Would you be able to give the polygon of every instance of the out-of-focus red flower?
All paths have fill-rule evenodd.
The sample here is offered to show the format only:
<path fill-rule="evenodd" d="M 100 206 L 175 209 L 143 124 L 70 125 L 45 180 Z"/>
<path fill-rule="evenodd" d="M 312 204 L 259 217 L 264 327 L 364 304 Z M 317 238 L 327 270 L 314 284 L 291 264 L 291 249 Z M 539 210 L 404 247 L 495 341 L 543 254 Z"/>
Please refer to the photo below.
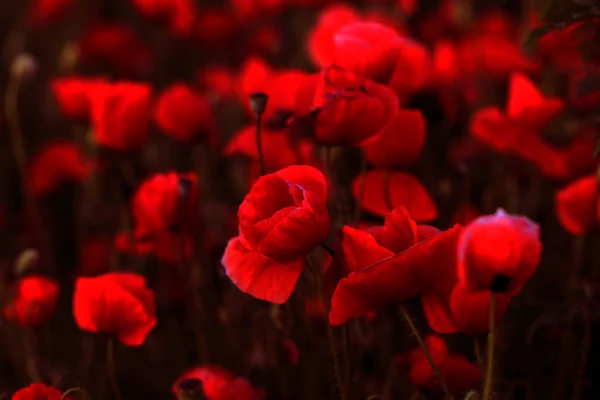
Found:
<path fill-rule="evenodd" d="M 148 18 L 162 20 L 166 22 L 172 35 L 179 37 L 186 37 L 191 34 L 197 17 L 196 3 L 192 0 L 133 0 L 133 4 L 141 14 Z"/>
<path fill-rule="evenodd" d="M 205 90 L 205 91 L 210 99 L 223 100 L 229 100 L 235 98 L 237 95 L 237 77 L 234 71 L 225 66 L 219 65 L 211 65 L 205 67 L 197 72 L 197 80 Z"/>
<path fill-rule="evenodd" d="M 268 122 L 274 119 L 280 118 L 280 113 L 290 113 L 294 110 L 295 104 L 295 96 L 298 88 L 307 76 L 306 72 L 291 69 L 287 70 L 274 70 L 262 59 L 255 57 L 247 59 L 240 71 L 239 77 L 240 101 L 245 105 L 248 112 L 252 117 L 253 115 L 249 107 L 248 99 L 251 94 L 257 92 L 263 92 L 269 97 L 267 107 L 263 116 L 263 121 Z"/>
<path fill-rule="evenodd" d="M 140 150 L 146 143 L 149 133 L 151 109 L 151 95 L 152 89 L 149 84 L 120 81 L 112 84 L 99 86 L 90 96 L 92 106 L 91 113 L 94 137 L 98 145 L 105 148 L 120 151 L 133 151 Z"/>
<path fill-rule="evenodd" d="M 123 232 L 116 235 L 114 239 L 114 246 L 119 251 L 131 254 L 140 257 L 154 256 L 159 260 L 174 265 L 192 259 L 194 252 L 194 244 L 190 234 L 183 232 L 174 232 L 164 231 L 156 233 L 152 236 L 139 234 L 141 233 L 138 230 L 131 235 Z"/>
<path fill-rule="evenodd" d="M 351 72 L 335 68 L 329 68 L 319 73 L 306 78 L 296 93 L 296 110 L 298 118 L 308 120 L 312 125 L 315 138 L 320 143 L 327 146 L 358 145 L 369 143 L 391 125 L 399 107 L 398 99 L 395 93 L 387 87 L 356 75 Z"/>
<path fill-rule="evenodd" d="M 431 83 L 433 68 L 433 59 L 428 49 L 422 44 L 407 38 L 403 38 L 398 53 L 393 73 L 389 84 L 391 88 L 395 90 L 401 100 L 404 101 L 413 94 L 424 88 Z"/>
<path fill-rule="evenodd" d="M 305 140 L 300 140 L 299 143 L 293 143 L 285 131 L 278 131 L 263 129 L 261 133 L 263 156 L 267 172 L 274 171 L 296 164 L 306 164 L 313 165 L 314 158 L 312 154 L 313 150 L 313 145 Z M 225 147 L 223 151 L 226 156 L 234 156 L 238 155 L 246 157 L 254 161 L 258 161 L 258 155 L 256 145 L 255 126 L 248 126 L 238 131 Z"/>
<path fill-rule="evenodd" d="M 458 277 L 470 291 L 489 290 L 496 292 L 515 293 L 519 291 L 535 271 L 540 260 L 541 244 L 539 237 L 539 226 L 525 217 L 509 215 L 500 208 L 495 214 L 479 217 L 469 224 L 462 233 L 458 245 Z"/>
<path fill-rule="evenodd" d="M 196 21 L 195 36 L 201 43 L 215 47 L 224 45 L 228 45 L 233 38 L 239 28 L 235 21 L 235 17 L 229 10 L 218 8 L 212 8 L 201 11 Z"/>
<path fill-rule="evenodd" d="M 11 400 L 62 400 L 63 393 L 59 390 L 57 388 L 40 383 L 32 383 L 27 387 L 23 388 L 14 393 Z M 71 399 L 71 397 L 67 397 L 66 399 Z"/>
<path fill-rule="evenodd" d="M 456 45 L 450 41 L 446 40 L 437 41 L 433 51 L 433 64 L 432 79 L 434 83 L 443 86 L 448 86 L 455 84 L 460 75 L 460 68 Z"/>
<path fill-rule="evenodd" d="M 51 279 L 42 276 L 34 275 L 30 275 L 19 280 L 12 299 L 4 309 L 4 317 L 14 320 L 23 326 L 32 327 L 43 325 L 51 318 L 54 313 L 60 289 L 58 283 Z"/>
<path fill-rule="evenodd" d="M 390 303 L 400 303 L 415 297 L 430 287 L 437 278 L 437 270 L 446 266 L 454 253 L 457 240 L 462 228 L 458 226 L 415 244 L 398 253 L 392 251 L 380 245 L 374 236 L 366 232 L 345 226 L 343 230 L 342 244 L 345 261 L 351 273 L 346 277 L 340 280 L 332 296 L 329 323 L 333 325 L 344 324 L 348 319 L 358 317 Z M 406 235 L 412 235 L 413 241 L 415 232 L 411 230 L 399 230 Z M 397 241 L 406 245 L 409 241 Z"/>
<path fill-rule="evenodd" d="M 287 361 L 292 365 L 297 365 L 298 361 L 299 361 L 300 355 L 299 351 L 296 345 L 292 340 L 286 339 L 282 341 L 282 345 L 284 348 L 286 352 L 287 357 Z"/>
<path fill-rule="evenodd" d="M 78 275 L 83 276 L 94 276 L 106 272 L 110 264 L 110 253 L 114 243 L 108 238 L 92 238 L 85 241 L 79 249 Z"/>
<path fill-rule="evenodd" d="M 238 211 L 240 235 L 230 241 L 223 256 L 222 263 L 228 276 L 239 289 L 255 297 L 275 303 L 283 303 L 288 299 L 302 270 L 304 256 L 328 237 L 330 220 L 326 205 L 327 193 L 327 184 L 321 172 L 312 167 L 294 165 L 261 177 L 255 184 L 240 206 Z"/>
<path fill-rule="evenodd" d="M 36 0 L 31 2 L 28 11 L 27 20 L 30 25 L 37 27 L 45 26 L 53 23 L 60 19 L 74 4 L 74 0 Z"/>
<path fill-rule="evenodd" d="M 111 335 L 127 346 L 138 346 L 142 345 L 151 329 L 156 325 L 154 294 L 146 285 L 145 278 L 137 274 L 122 272 L 113 272 L 94 277 L 79 277 L 76 282 L 73 302 L 75 320 L 80 329 L 91 332 Z"/>
<path fill-rule="evenodd" d="M 269 55 L 276 54 L 280 51 L 282 44 L 282 35 L 280 27 L 273 24 L 262 24 L 254 29 L 249 35 L 246 40 L 245 49 L 249 54 L 264 54 Z"/>
<path fill-rule="evenodd" d="M 458 353 L 450 353 L 444 341 L 441 337 L 434 335 L 430 335 L 423 339 L 441 376 L 451 393 L 461 393 L 474 386 L 481 380 L 481 371 L 479 367 Z M 422 349 L 418 348 L 396 356 L 396 362 L 402 365 L 408 365 L 410 368 L 409 376 L 414 386 L 421 389 L 431 390 L 439 393 L 443 391 L 442 387 L 438 381 Z"/>
<path fill-rule="evenodd" d="M 365 155 L 369 163 L 378 168 L 406 168 L 413 164 L 419 157 L 425 143 L 426 126 L 422 113 L 418 110 L 400 110 L 394 118 L 392 124 L 385 129 L 376 139 L 364 147 Z"/>
<path fill-rule="evenodd" d="M 509 97 L 507 105 L 507 117 L 529 126 L 537 127 L 546 125 L 552 119 L 560 113 L 565 107 L 564 102 L 559 97 L 545 97 L 541 91 L 524 75 L 520 73 L 516 73 L 511 75 L 509 87 Z"/>
<path fill-rule="evenodd" d="M 507 39 L 512 41 L 516 41 L 517 26 L 508 13 L 500 9 L 492 9 L 478 16 L 478 17 L 475 21 L 472 34 L 477 37 L 487 36 L 496 37 Z"/>
<path fill-rule="evenodd" d="M 276 15 L 281 12 L 285 4 L 284 0 L 228 0 L 237 18 L 242 22 L 249 22 L 260 18 L 264 18 L 268 15 Z"/>
<path fill-rule="evenodd" d="M 384 225 L 364 229 L 374 237 L 378 244 L 395 253 L 399 253 L 418 242 L 418 231 L 416 222 L 410 216 L 405 207 L 398 207 L 391 211 L 385 216 Z"/>
<path fill-rule="evenodd" d="M 121 75 L 133 75 L 142 71 L 147 68 L 150 62 L 150 54 L 148 50 L 141 41 L 129 27 L 118 24 L 102 23 L 93 25 L 78 39 L 77 44 L 79 58 L 85 63 L 94 65 L 99 64 L 105 65 Z"/>
<path fill-rule="evenodd" d="M 161 131 L 176 140 L 187 142 L 191 141 L 201 136 L 207 138 L 208 142 L 212 144 L 216 141 L 215 125 L 212 107 L 204 96 L 196 92 L 190 87 L 183 83 L 175 83 L 164 90 L 157 99 L 154 106 L 154 119 Z"/>
<path fill-rule="evenodd" d="M 592 227 L 600 222 L 600 203 L 598 200 L 598 185 L 596 175 L 592 175 L 578 179 L 556 192 L 555 197 L 556 216 L 565 230 L 574 235 L 580 235 L 584 234 Z"/>
<path fill-rule="evenodd" d="M 355 179 L 352 189 L 355 199 L 360 198 L 361 186 L 361 182 L 364 178 L 364 186 L 361 205 L 364 210 L 379 216 L 385 216 L 389 210 L 384 190 L 389 190 L 389 197 L 392 208 L 402 206 L 407 209 L 412 218 L 420 222 L 426 222 L 431 221 L 437 218 L 438 210 L 427 190 L 417 178 L 410 174 L 404 172 L 392 171 L 387 171 L 379 169 L 366 172 L 366 175 L 361 174 Z M 389 178 L 386 186 L 386 174 L 388 174 Z"/>
<path fill-rule="evenodd" d="M 314 27 L 309 33 L 307 40 L 307 51 L 314 65 L 320 68 L 328 67 L 333 64 L 333 55 L 335 46 L 334 41 L 334 36 L 339 29 L 354 22 L 358 22 L 361 18 L 358 10 L 346 4 L 339 3 L 328 7 L 322 10 Z"/>
<path fill-rule="evenodd" d="M 206 365 L 208 366 L 197 367 L 187 371 L 181 375 L 173 385 L 172 390 L 175 396 L 179 397 L 180 392 L 189 380 L 196 380 L 200 381 L 202 390 L 207 400 L 262 400 L 266 397 L 264 390 L 255 388 L 245 379 L 235 375 L 219 366 L 213 365 Z"/>
<path fill-rule="evenodd" d="M 56 78 L 51 80 L 50 84 L 50 88 L 57 102 L 58 106 L 64 117 L 75 120 L 89 119 L 91 106 L 90 97 L 90 92 L 93 92 L 97 86 L 107 84 L 106 79 L 98 78 L 69 77 L 67 78 Z"/>
<path fill-rule="evenodd" d="M 348 70 L 360 75 L 381 83 L 387 83 L 390 79 L 396 63 L 396 58 L 403 40 L 395 31 L 380 24 L 372 22 L 356 22 L 340 28 L 334 35 L 333 64 L 342 69 Z"/>
<path fill-rule="evenodd" d="M 577 68 L 573 70 L 568 79 L 568 91 L 569 103 L 580 110 L 585 111 L 593 111 L 600 102 L 600 63 L 591 63 L 586 63 L 584 67 Z"/>
<path fill-rule="evenodd" d="M 45 195 L 54 190 L 63 183 L 68 182 L 83 182 L 92 172 L 94 167 L 92 162 L 85 160 L 84 156 L 75 144 L 68 142 L 58 141 L 44 146 L 40 152 L 31 160 L 29 168 L 29 185 L 31 192 L 39 196 Z"/>
<path fill-rule="evenodd" d="M 461 43 L 458 50 L 463 73 L 468 76 L 475 76 L 480 75 L 500 78 L 505 77 L 515 72 L 532 73 L 538 70 L 538 66 L 536 62 L 526 57 L 518 44 L 510 40 L 501 37 L 487 36 L 468 38 Z"/>
<path fill-rule="evenodd" d="M 132 212 L 137 234 L 143 236 L 151 236 L 166 231 L 189 231 L 197 221 L 198 187 L 197 177 L 191 173 L 182 174 L 173 172 L 162 174 L 156 174 L 141 184 L 132 198 Z"/>

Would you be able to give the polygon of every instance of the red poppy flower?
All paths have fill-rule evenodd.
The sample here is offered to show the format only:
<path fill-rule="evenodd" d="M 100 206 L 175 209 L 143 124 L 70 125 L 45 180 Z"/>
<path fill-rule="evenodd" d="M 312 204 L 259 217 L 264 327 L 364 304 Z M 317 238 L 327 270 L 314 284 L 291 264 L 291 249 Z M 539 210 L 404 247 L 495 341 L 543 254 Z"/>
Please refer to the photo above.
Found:
<path fill-rule="evenodd" d="M 395 253 L 379 244 L 373 236 L 366 232 L 345 226 L 343 230 L 342 246 L 345 260 L 351 273 L 346 277 L 340 280 L 332 296 L 329 323 L 333 325 L 341 325 L 349 319 L 358 317 L 390 303 L 401 303 L 415 297 L 429 288 L 437 277 L 437 270 L 446 268 L 456 247 L 456 241 L 462 229 L 458 226 L 411 246 L 399 253 Z"/>
<path fill-rule="evenodd" d="M 275 171 L 296 164 L 314 164 L 313 149 L 313 145 L 307 141 L 303 140 L 293 145 L 291 139 L 284 131 L 278 131 L 263 129 L 261 133 L 263 156 L 267 171 Z M 254 161 L 258 161 L 258 155 L 256 147 L 255 126 L 248 126 L 238 131 L 226 146 L 223 151 L 226 156 L 244 156 Z"/>
<path fill-rule="evenodd" d="M 383 170 L 371 170 L 366 173 L 366 176 L 360 175 L 355 179 L 352 189 L 355 199 L 358 199 L 361 191 L 361 180 L 364 179 L 364 186 L 362 200 L 362 209 L 379 216 L 385 216 L 389 209 L 385 198 L 384 191 L 386 189 L 385 180 L 385 175 L 389 174 L 387 189 L 389 192 L 389 198 L 391 202 L 392 208 L 402 206 L 406 208 L 411 216 L 417 221 L 422 222 L 431 221 L 437 218 L 437 208 L 427 190 L 413 175 L 406 173 L 393 171 L 387 172 Z"/>
<path fill-rule="evenodd" d="M 235 98 L 237 95 L 237 78 L 235 75 L 234 71 L 225 66 L 219 65 L 214 65 L 205 67 L 197 72 L 197 80 L 205 90 L 210 99 L 223 100 L 229 100 Z"/>
<path fill-rule="evenodd" d="M 404 37 L 397 53 L 397 57 L 394 70 L 389 85 L 398 95 L 402 102 L 416 92 L 423 89 L 430 83 L 433 76 L 433 61 L 429 50 L 422 44 Z"/>
<path fill-rule="evenodd" d="M 230 372 L 219 366 L 212 365 L 197 367 L 187 371 L 179 377 L 172 387 L 173 392 L 178 398 L 182 387 L 190 380 L 196 380 L 200 381 L 202 390 L 207 400 L 261 400 L 265 398 L 265 394 L 264 390 L 255 388 L 248 381 L 241 377 L 237 377 Z"/>
<path fill-rule="evenodd" d="M 327 186 L 324 176 L 317 169 L 307 166 L 290 166 L 274 173 L 260 177 L 240 206 L 238 211 L 240 235 L 229 242 L 222 260 L 226 273 L 239 289 L 255 297 L 275 303 L 283 303 L 288 299 L 302 270 L 304 256 L 319 244 L 323 242 L 329 233 L 329 216 L 326 205 L 327 196 L 326 192 Z"/>
<path fill-rule="evenodd" d="M 33 26 L 40 27 L 48 25 L 60 19 L 64 15 L 66 11 L 73 6 L 75 0 L 35 0 L 30 3 L 27 17 L 28 23 Z"/>
<path fill-rule="evenodd" d="M 101 78 L 93 78 L 70 77 L 66 78 L 56 78 L 51 80 L 50 84 L 50 88 L 57 102 L 58 106 L 64 117 L 75 120 L 88 119 L 90 115 L 91 104 L 90 99 L 90 91 L 94 91 L 96 86 L 106 84 L 105 80 Z"/>
<path fill-rule="evenodd" d="M 336 32 L 334 37 L 333 62 L 339 68 L 348 70 L 360 75 L 381 83 L 387 83 L 390 79 L 395 66 L 397 54 L 403 41 L 395 31 L 378 23 L 370 22 L 356 22 L 343 27 Z"/>
<path fill-rule="evenodd" d="M 313 124 L 315 137 L 318 142 L 327 146 L 357 145 L 366 144 L 373 140 L 391 124 L 399 108 L 398 98 L 389 88 L 358 76 L 349 71 L 333 68 L 329 68 L 319 73 L 306 78 L 296 93 L 296 111 L 300 119 L 306 119 Z"/>
<path fill-rule="evenodd" d="M 249 106 L 249 97 L 252 93 L 259 92 L 265 93 L 269 98 L 266 110 L 262 117 L 264 122 L 268 122 L 274 119 L 280 118 L 280 113 L 289 113 L 294 110 L 295 104 L 295 96 L 298 88 L 307 76 L 305 72 L 298 70 L 291 69 L 285 70 L 276 70 L 271 68 L 266 62 L 261 59 L 256 57 L 248 58 L 241 68 L 239 76 L 240 100 L 247 110 L 251 117 L 255 117 Z"/>
<path fill-rule="evenodd" d="M 441 86 L 449 86 L 456 83 L 460 75 L 460 69 L 456 45 L 448 40 L 442 40 L 437 42 L 433 51 L 433 63 L 432 80 L 437 84 Z"/>
<path fill-rule="evenodd" d="M 194 253 L 194 246 L 193 239 L 190 234 L 186 233 L 164 231 L 155 233 L 152 235 L 143 235 L 139 231 L 135 231 L 131 236 L 123 232 L 116 235 L 114 239 L 114 245 L 117 250 L 126 253 L 132 254 L 138 257 L 145 257 L 152 256 L 161 261 L 172 265 L 176 265 L 181 263 L 186 260 L 191 260 Z"/>
<path fill-rule="evenodd" d="M 536 127 L 543 127 L 563 110 L 565 106 L 563 100 L 557 97 L 545 97 L 541 91 L 524 75 L 520 73 L 511 74 L 509 86 L 509 97 L 507 107 L 507 116 L 526 125 Z"/>
<path fill-rule="evenodd" d="M 365 155 L 369 163 L 378 168 L 406 168 L 413 164 L 421 154 L 425 141 L 426 126 L 422 113 L 418 110 L 400 110 L 394 118 L 392 124 L 385 129 L 376 139 L 364 147 Z"/>
<path fill-rule="evenodd" d="M 539 226 L 525 217 L 509 215 L 500 208 L 495 214 L 479 217 L 466 227 L 460 238 L 458 245 L 458 277 L 470 291 L 489 290 L 500 292 L 514 293 L 518 292 L 535 271 L 540 260 L 541 246 L 539 235 Z"/>
<path fill-rule="evenodd" d="M 149 84 L 122 81 L 100 87 L 91 94 L 91 113 L 95 139 L 98 145 L 108 149 L 122 151 L 132 151 L 141 149 L 146 143 L 149 131 L 150 111 L 150 100 L 152 89 Z"/>
<path fill-rule="evenodd" d="M 51 386 L 47 386 L 41 383 L 32 383 L 27 387 L 19 390 L 12 395 L 12 400 L 61 400 L 63 395 L 61 391 Z M 71 397 L 67 397 L 67 399 L 71 399 Z"/>
<path fill-rule="evenodd" d="M 59 285 L 55 281 L 48 278 L 36 275 L 30 275 L 19 280 L 12 299 L 3 311 L 6 318 L 16 320 L 20 325 L 31 327 L 42 325 L 48 321 L 54 313 L 59 293 Z"/>
<path fill-rule="evenodd" d="M 154 119 L 159 128 L 166 134 L 174 139 L 182 141 L 190 141 L 200 135 L 206 136 L 211 144 L 216 139 L 215 132 L 215 127 L 212 108 L 204 96 L 194 91 L 188 85 L 181 83 L 175 83 L 163 91 L 156 101 L 154 108 Z"/>
<path fill-rule="evenodd" d="M 39 196 L 45 195 L 54 190 L 62 183 L 70 181 L 79 183 L 84 181 L 93 170 L 93 164 L 85 159 L 78 147 L 72 143 L 59 141 L 44 146 L 40 152 L 32 159 L 29 168 L 29 186 L 32 192 Z"/>
<path fill-rule="evenodd" d="M 366 231 L 373 235 L 378 244 L 390 250 L 395 253 L 401 252 L 415 244 L 419 241 L 417 224 L 410 216 L 405 207 L 399 207 L 386 214 L 383 226 L 366 229 Z"/>
<path fill-rule="evenodd" d="M 241 27 L 237 23 L 235 16 L 231 11 L 225 8 L 212 8 L 208 9 L 203 9 L 199 14 L 196 20 L 195 33 L 195 37 L 202 45 L 207 46 L 213 49 L 223 49 L 230 44 Z"/>
<path fill-rule="evenodd" d="M 458 353 L 449 353 L 446 344 L 442 338 L 434 335 L 430 335 L 424 339 L 427 347 L 441 376 L 451 393 L 461 393 L 478 384 L 482 377 L 480 368 Z M 396 361 L 401 364 L 405 364 L 410 366 L 409 376 L 414 386 L 421 389 L 431 390 L 439 393 L 443 391 L 442 387 L 438 381 L 423 351 L 419 348 L 400 355 L 396 357 Z"/>
<path fill-rule="evenodd" d="M 594 174 L 577 180 L 556 192 L 555 199 L 556 214 L 559 221 L 566 230 L 573 235 L 580 235 L 584 234 L 592 227 L 600 222 L 600 202 L 598 202 L 598 187 L 597 178 Z"/>
<path fill-rule="evenodd" d="M 147 18 L 163 20 L 168 24 L 170 32 L 175 36 L 182 37 L 188 36 L 191 33 L 196 21 L 197 11 L 195 3 L 191 0 L 133 0 L 133 4 L 138 10 L 142 14 Z"/>
<path fill-rule="evenodd" d="M 173 172 L 162 174 L 156 174 L 142 183 L 132 198 L 132 212 L 136 228 L 136 233 L 141 236 L 151 236 L 166 231 L 183 229 L 188 230 L 197 222 L 198 186 L 197 178 L 193 173 L 181 174 Z"/>
<path fill-rule="evenodd" d="M 148 67 L 150 60 L 150 54 L 148 50 L 141 41 L 129 27 L 119 24 L 102 23 L 93 25 L 78 39 L 77 44 L 79 58 L 85 63 L 94 65 L 99 64 L 105 65 L 120 74 L 127 75 L 133 75 L 138 73 Z"/>
<path fill-rule="evenodd" d="M 137 274 L 124 272 L 113 272 L 94 277 L 79 277 L 76 282 L 73 302 L 75 320 L 80 329 L 91 332 L 107 334 L 115 337 L 124 344 L 130 346 L 138 346 L 142 345 L 151 329 L 156 325 L 154 298 L 153 292 L 147 288 L 145 278 Z"/>
<path fill-rule="evenodd" d="M 357 22 L 361 19 L 359 12 L 354 8 L 346 4 L 336 4 L 323 9 L 320 13 L 316 24 L 309 33 L 307 41 L 307 51 L 314 65 L 320 68 L 330 67 L 333 63 L 334 51 L 335 46 L 334 39 L 335 34 L 343 27 L 352 23 Z"/>

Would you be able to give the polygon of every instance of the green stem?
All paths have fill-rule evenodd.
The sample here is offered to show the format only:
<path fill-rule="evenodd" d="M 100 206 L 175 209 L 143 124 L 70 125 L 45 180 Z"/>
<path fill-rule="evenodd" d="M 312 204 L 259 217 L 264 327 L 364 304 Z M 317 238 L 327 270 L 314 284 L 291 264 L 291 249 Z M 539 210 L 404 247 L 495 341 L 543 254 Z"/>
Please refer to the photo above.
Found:
<path fill-rule="evenodd" d="M 487 341 L 487 346 L 486 375 L 484 388 L 483 395 L 483 400 L 490 400 L 492 395 L 493 377 L 494 353 L 494 348 L 495 336 L 494 332 L 495 328 L 495 293 L 491 293 L 489 316 L 489 331 Z"/>
<path fill-rule="evenodd" d="M 413 334 L 417 340 L 427 359 L 436 378 L 442 387 L 445 394 L 445 399 L 452 399 L 452 397 L 445 382 L 442 377 L 428 349 L 409 314 L 404 305 L 400 304 L 399 309 L 410 328 Z"/>

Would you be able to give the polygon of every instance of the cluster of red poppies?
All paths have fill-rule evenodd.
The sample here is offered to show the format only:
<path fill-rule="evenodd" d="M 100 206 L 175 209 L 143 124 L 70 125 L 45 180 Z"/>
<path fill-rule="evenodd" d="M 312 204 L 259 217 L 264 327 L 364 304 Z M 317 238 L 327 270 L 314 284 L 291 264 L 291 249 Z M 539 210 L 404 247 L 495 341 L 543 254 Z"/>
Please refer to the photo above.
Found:
<path fill-rule="evenodd" d="M 13 62 L 7 96 L 7 127 L 21 174 L 29 229 L 45 226 L 37 205 L 67 182 L 82 186 L 97 205 L 103 202 L 98 180 L 120 169 L 124 223 L 108 235 L 81 242 L 72 298 L 72 314 L 79 330 L 107 336 L 110 343 L 141 347 L 158 323 L 155 290 L 139 260 L 155 259 L 179 275 L 168 301 L 203 307 L 197 276 L 214 267 L 203 262 L 216 249 L 222 256 L 216 279 L 260 300 L 272 303 L 273 323 L 281 331 L 278 306 L 300 295 L 305 316 L 326 320 L 335 369 L 337 393 L 346 400 L 354 384 L 340 349 L 352 350 L 353 343 L 337 344 L 335 329 L 345 329 L 357 318 L 373 322 L 390 307 L 401 312 L 421 346 L 396 355 L 395 364 L 407 367 L 413 387 L 451 397 L 483 388 L 483 400 L 492 399 L 494 331 L 541 262 L 542 244 L 538 219 L 515 205 L 513 186 L 500 201 L 460 201 L 450 217 L 439 199 L 452 190 L 442 179 L 435 191 L 415 166 L 442 165 L 464 176 L 489 159 L 508 161 L 539 181 L 543 178 L 555 185 L 554 207 L 559 224 L 571 235 L 584 235 L 600 223 L 599 182 L 593 155 L 595 119 L 600 91 L 581 89 L 600 69 L 597 54 L 586 61 L 576 49 L 582 28 L 597 31 L 597 19 L 573 22 L 564 30 L 547 32 L 528 56 L 519 46 L 519 35 L 543 24 L 543 16 L 518 20 L 497 9 L 475 16 L 471 0 L 444 0 L 432 8 L 411 0 L 335 3 L 324 0 L 232 0 L 223 5 L 203 8 L 193 0 L 130 0 L 129 5 L 160 34 L 154 51 L 129 24 L 100 20 L 86 26 L 79 36 L 65 43 L 59 58 L 60 71 L 46 82 L 61 118 L 75 127 L 76 140 L 53 139 L 29 158 L 21 157 L 27 132 L 18 122 L 18 85 L 35 75 L 33 60 L 20 53 Z M 18 271 L 3 316 L 30 330 L 46 325 L 56 313 L 64 284 L 39 267 Z M 171 389 L 179 399 L 200 391 L 208 400 L 259 400 L 269 393 L 218 365 L 206 363 L 181 374 Z M 193 78 L 155 85 L 149 75 L 171 42 L 206 51 Z M 77 12 L 76 0 L 33 0 L 29 6 L 22 29 L 43 30 Z M 168 140 L 180 149 L 202 149 L 189 167 L 147 168 L 144 174 L 132 170 L 132 160 L 159 159 L 162 149 L 155 140 Z M 300 19 L 311 9 L 316 16 L 302 35 L 304 41 L 284 67 L 270 60 L 298 38 L 286 36 L 277 21 L 283 14 Z M 449 348 L 442 335 L 458 332 L 478 339 L 487 334 L 486 367 Z M 13 394 L 17 400 L 73 398 L 77 396 L 38 382 Z M 242 182 L 231 183 L 235 190 L 221 190 L 228 174 L 201 164 L 218 156 L 231 165 L 243 158 Z M 287 333 L 279 339 L 287 364 L 296 365 L 303 355 Z M 418 303 L 430 333 L 416 328 L 406 306 Z M 235 217 L 231 200 L 218 197 L 237 191 L 245 194 Z M 438 152 L 458 125 L 464 134 Z M 221 114 L 239 109 L 244 124 Z M 422 98 L 440 107 L 432 118 Z M 228 319 L 228 305 L 218 309 L 220 324 Z M 211 212 L 223 204 L 227 217 L 219 219 Z M 86 67 L 102 65 L 101 74 L 83 73 Z M 560 77 L 567 89 L 552 84 L 550 73 Z M 120 397 L 117 380 L 113 378 L 115 399 Z M 128 261 L 115 262 L 114 252 Z"/>

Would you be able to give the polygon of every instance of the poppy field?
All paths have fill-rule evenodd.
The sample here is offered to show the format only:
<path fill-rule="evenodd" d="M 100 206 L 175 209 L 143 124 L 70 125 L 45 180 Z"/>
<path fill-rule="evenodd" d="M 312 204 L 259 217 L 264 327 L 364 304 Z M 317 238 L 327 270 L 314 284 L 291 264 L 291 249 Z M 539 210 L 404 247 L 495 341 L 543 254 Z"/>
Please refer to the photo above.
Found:
<path fill-rule="evenodd" d="M 579 400 L 600 398 L 600 234 L 600 171 L 597 158 L 600 121 L 600 3 L 590 0 L 5 0 L 0 4 L 0 31 L 2 36 L 0 150 L 0 399 L 29 400 L 378 400 Z"/>

